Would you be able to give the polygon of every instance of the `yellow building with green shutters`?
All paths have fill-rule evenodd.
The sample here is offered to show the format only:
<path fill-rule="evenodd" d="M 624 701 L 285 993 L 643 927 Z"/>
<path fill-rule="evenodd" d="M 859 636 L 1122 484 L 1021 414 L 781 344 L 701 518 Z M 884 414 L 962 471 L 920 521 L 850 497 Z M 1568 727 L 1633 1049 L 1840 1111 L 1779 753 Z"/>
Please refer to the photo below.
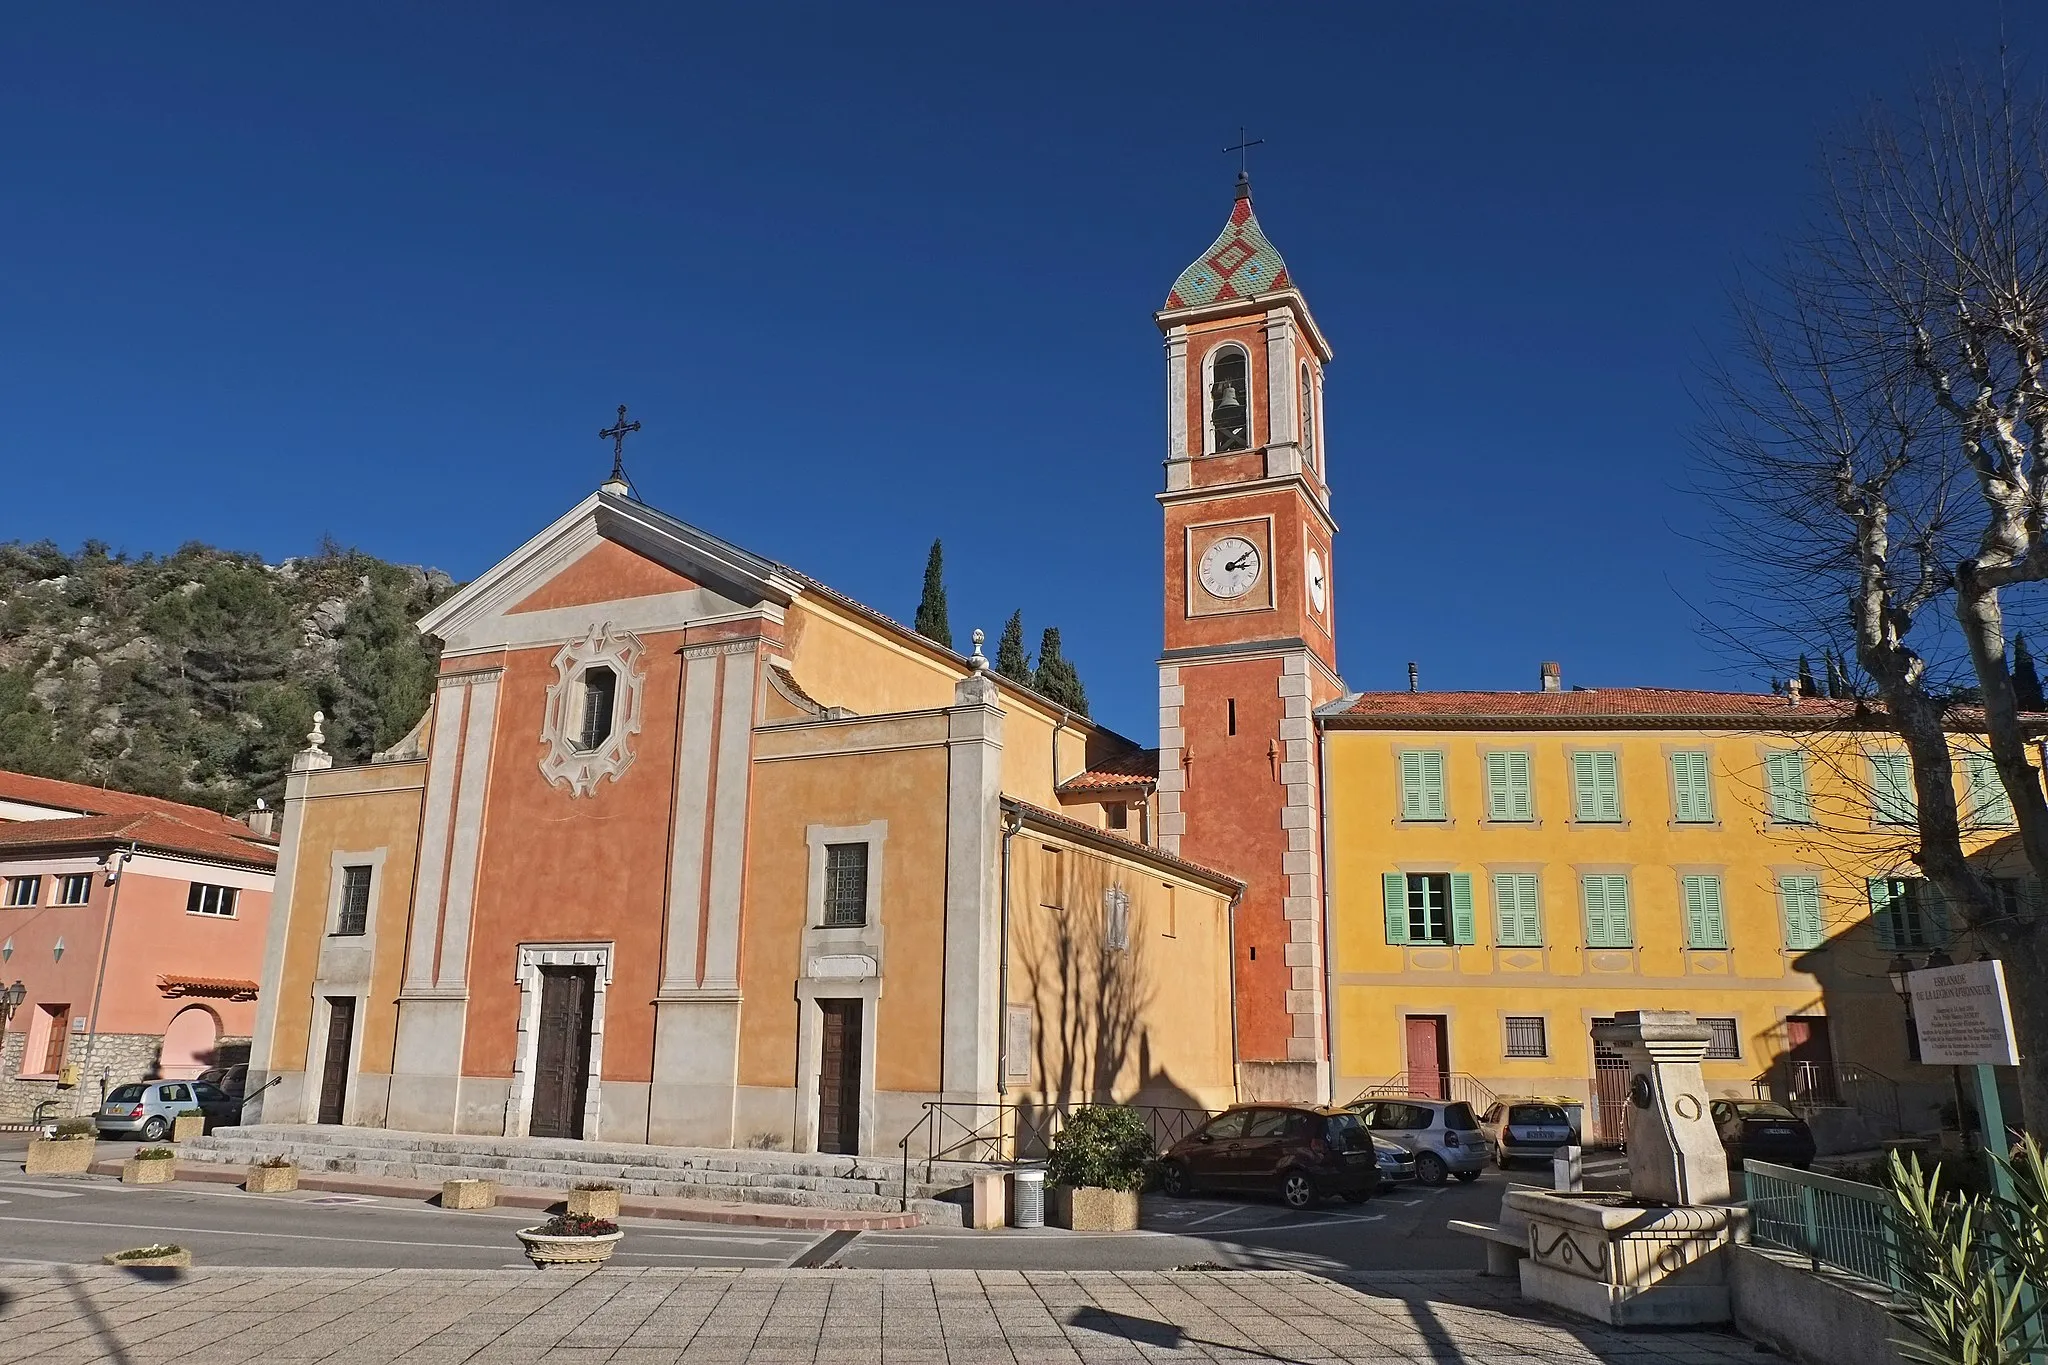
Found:
<path fill-rule="evenodd" d="M 1926 1126 L 1949 1091 L 1949 1074 L 1911 1061 L 1905 1013 L 1887 974 L 1902 955 L 1914 967 L 1936 952 L 1956 952 L 1939 900 L 1916 875 L 1913 786 L 1901 743 L 1853 701 L 1638 688 L 1563 691 L 1549 666 L 1537 693 L 1356 693 L 1317 713 L 1327 805 L 1329 1027 L 1336 1099 L 1376 1089 L 1488 1101 L 1500 1094 L 1568 1095 L 1589 1102 L 1587 1123 L 1613 1133 L 1623 1119 L 1625 1071 L 1593 1044 L 1593 1024 L 1630 1008 L 1690 1009 L 1714 1031 L 1705 1074 L 1716 1096 L 1770 1096 L 1828 1109 L 1850 1134 Z M 1959 731 L 1954 741 L 1969 841 L 1993 876 L 2024 862 L 2004 849 L 2012 814 L 1978 736 Z M 2017 873 L 1999 884 L 2026 895 Z"/>

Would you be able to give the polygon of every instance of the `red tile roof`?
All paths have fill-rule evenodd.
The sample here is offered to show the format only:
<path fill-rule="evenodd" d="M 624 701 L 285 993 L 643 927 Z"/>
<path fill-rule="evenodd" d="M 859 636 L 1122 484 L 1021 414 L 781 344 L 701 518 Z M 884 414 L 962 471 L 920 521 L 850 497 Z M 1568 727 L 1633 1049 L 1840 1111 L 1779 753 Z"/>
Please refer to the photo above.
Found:
<path fill-rule="evenodd" d="M 167 998 L 194 997 L 218 998 L 239 1001 L 255 1000 L 259 992 L 259 982 L 243 979 L 229 979 L 166 974 L 158 977 L 157 987 Z"/>
<path fill-rule="evenodd" d="M 1883 707 L 1872 701 L 1802 697 L 1795 706 L 1787 695 L 1638 687 L 1622 687 L 1548 692 L 1378 692 L 1357 694 L 1320 710 L 1321 723 L 1331 728 L 1736 728 L 1769 730 L 1884 727 Z M 1948 714 L 1950 729 L 1982 729 L 1981 709 L 1956 706 Z M 2048 727 L 2048 715 L 2038 721 Z"/>
<path fill-rule="evenodd" d="M 1116 832 L 1105 830 L 1012 797 L 1001 797 L 1002 805 L 1022 816 L 1027 823 L 1081 838 L 1108 849 L 1154 863 L 1160 866 L 1185 873 L 1220 889 L 1236 892 L 1243 890 L 1245 883 L 1225 872 L 1184 859 Z"/>
<path fill-rule="evenodd" d="M 277 859 L 277 846 L 257 838 L 244 827 L 242 837 L 192 825 L 156 812 L 122 815 L 92 815 L 63 819 L 37 820 L 0 824 L 0 854 L 50 850 L 98 850 L 131 843 L 143 849 L 244 866 L 267 871 L 274 870 Z"/>
<path fill-rule="evenodd" d="M 1129 750 L 1102 761 L 1060 783 L 1057 790 L 1061 795 L 1151 787 L 1156 785 L 1159 763 L 1159 751 L 1155 748 Z"/>
<path fill-rule="evenodd" d="M 86 815 L 133 815 L 151 813 L 164 815 L 198 828 L 241 839 L 257 838 L 244 822 L 205 808 L 163 799 L 54 779 L 0 770 L 0 799 Z"/>

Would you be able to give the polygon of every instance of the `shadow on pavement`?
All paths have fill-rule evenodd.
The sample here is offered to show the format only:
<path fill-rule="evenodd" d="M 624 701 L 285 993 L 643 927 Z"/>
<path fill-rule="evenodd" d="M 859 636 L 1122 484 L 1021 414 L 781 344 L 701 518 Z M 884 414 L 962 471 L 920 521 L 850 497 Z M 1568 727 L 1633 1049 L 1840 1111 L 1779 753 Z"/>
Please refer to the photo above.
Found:
<path fill-rule="evenodd" d="M 88 1287 L 84 1284 L 74 1268 L 67 1266 L 58 1266 L 55 1271 L 65 1284 L 77 1306 L 79 1312 L 101 1344 L 106 1359 L 117 1365 L 133 1365 L 133 1359 L 110 1324 L 105 1319 L 92 1299 Z"/>

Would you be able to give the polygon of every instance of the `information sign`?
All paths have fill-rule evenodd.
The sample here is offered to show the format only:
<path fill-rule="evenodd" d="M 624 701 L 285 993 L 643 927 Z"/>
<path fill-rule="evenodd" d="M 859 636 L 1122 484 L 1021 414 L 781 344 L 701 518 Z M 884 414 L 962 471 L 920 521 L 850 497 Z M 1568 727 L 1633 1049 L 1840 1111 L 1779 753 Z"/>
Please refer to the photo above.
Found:
<path fill-rule="evenodd" d="M 1913 971 L 1907 976 L 1921 1062 L 1930 1065 L 2014 1065 L 2019 1060 L 2001 961 L 1987 961 Z"/>

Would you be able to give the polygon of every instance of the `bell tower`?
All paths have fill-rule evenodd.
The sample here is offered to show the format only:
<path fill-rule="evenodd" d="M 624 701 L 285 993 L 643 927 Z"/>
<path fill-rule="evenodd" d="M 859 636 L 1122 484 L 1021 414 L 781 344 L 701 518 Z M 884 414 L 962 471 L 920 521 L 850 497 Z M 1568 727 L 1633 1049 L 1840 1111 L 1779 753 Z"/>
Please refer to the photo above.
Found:
<path fill-rule="evenodd" d="M 1335 670 L 1331 520 L 1322 407 L 1323 374 L 1332 354 L 1290 272 L 1253 213 L 1249 178 L 1241 173 L 1230 218 L 1215 242 L 1180 275 L 1155 319 L 1165 336 L 1168 439 L 1164 491 L 1164 651 L 1160 660 L 1159 840 L 1164 849 L 1230 872 L 1246 882 L 1234 932 L 1239 1098 L 1326 1100 L 1328 1087 L 1321 869 L 1322 807 L 1312 710 L 1346 691 Z"/>

